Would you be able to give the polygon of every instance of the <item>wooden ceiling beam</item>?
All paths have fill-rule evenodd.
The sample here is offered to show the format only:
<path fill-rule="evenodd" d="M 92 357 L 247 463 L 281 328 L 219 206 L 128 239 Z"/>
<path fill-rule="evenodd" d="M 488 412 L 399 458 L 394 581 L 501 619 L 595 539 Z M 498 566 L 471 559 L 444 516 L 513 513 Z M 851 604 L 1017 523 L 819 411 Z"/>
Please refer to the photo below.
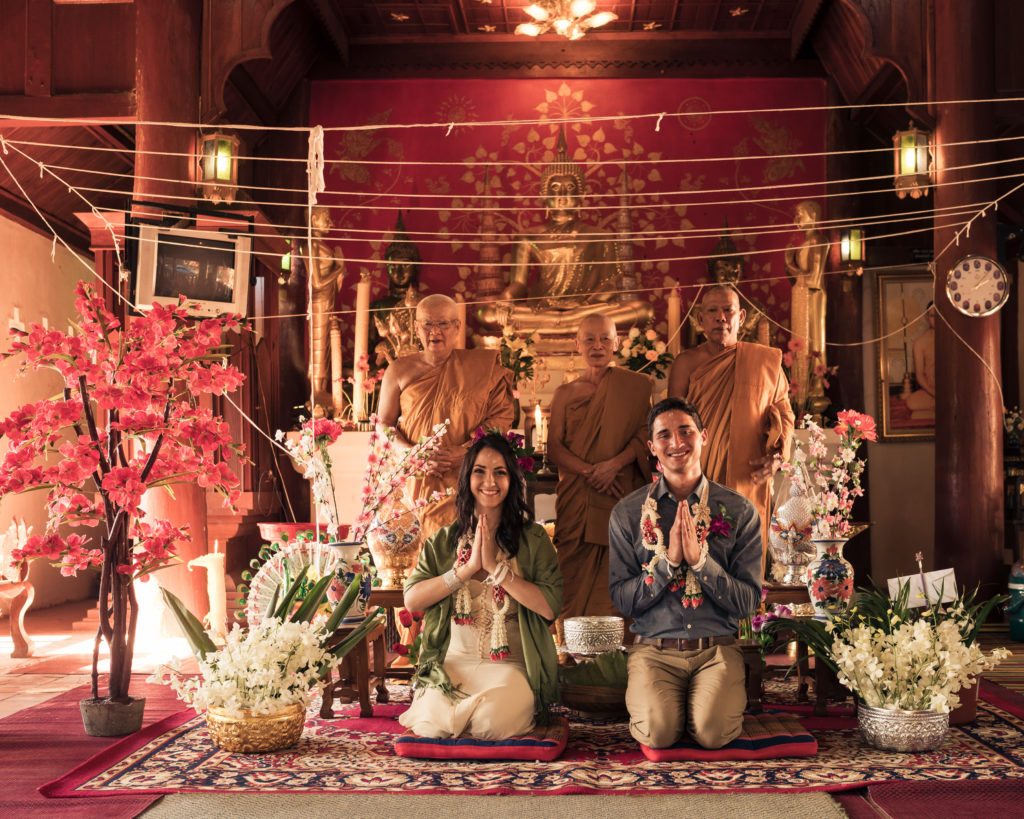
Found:
<path fill-rule="evenodd" d="M 790 56 L 795 59 L 806 41 L 815 20 L 823 4 L 822 0 L 802 0 L 794 15 L 791 30 Z"/>
<path fill-rule="evenodd" d="M 128 170 L 134 170 L 135 158 L 134 151 L 135 147 L 134 140 L 125 130 L 116 126 L 109 126 L 89 125 L 84 129 L 105 147 L 114 148 Z"/>
<path fill-rule="evenodd" d="M 277 108 L 272 104 L 253 79 L 251 74 L 246 70 L 245 65 L 241 64 L 235 68 L 229 77 L 230 82 L 258 119 L 261 124 L 269 126 L 277 123 L 279 115 Z"/>
<path fill-rule="evenodd" d="M 307 5 L 315 16 L 323 25 L 341 63 L 347 66 L 349 59 L 349 40 L 336 7 L 332 0 L 306 0 Z"/>
<path fill-rule="evenodd" d="M 0 124 L 9 127 L 25 127 L 68 126 L 67 120 L 84 120 L 131 124 L 135 123 L 137 106 L 135 91 L 103 93 L 75 93 L 50 96 L 0 95 Z"/>

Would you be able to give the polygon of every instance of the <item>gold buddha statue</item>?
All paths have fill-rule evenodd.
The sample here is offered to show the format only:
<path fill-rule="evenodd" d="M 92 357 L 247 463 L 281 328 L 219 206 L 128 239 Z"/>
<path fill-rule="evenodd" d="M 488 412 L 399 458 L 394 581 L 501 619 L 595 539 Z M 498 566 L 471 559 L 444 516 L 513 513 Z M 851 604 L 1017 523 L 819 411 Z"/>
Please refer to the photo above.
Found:
<path fill-rule="evenodd" d="M 816 365 L 826 366 L 826 294 L 824 288 L 825 267 L 830 245 L 818 228 L 822 210 L 815 201 L 803 201 L 796 206 L 794 225 L 804 231 L 805 238 L 801 244 L 787 248 L 784 255 L 786 269 L 792 283 L 791 308 L 791 325 L 792 337 L 804 343 L 794 356 L 793 381 L 797 385 L 796 400 L 799 405 L 805 405 L 812 414 L 820 414 L 828 405 L 821 377 L 814 373 Z"/>
<path fill-rule="evenodd" d="M 483 305 L 477 312 L 479 322 L 490 327 L 511 325 L 517 330 L 555 336 L 575 335 L 580 320 L 587 314 L 601 313 L 612 318 L 619 328 L 648 322 L 654 316 L 651 304 L 637 300 L 620 301 L 618 261 L 613 242 L 595 234 L 599 231 L 580 219 L 586 192 L 585 176 L 582 167 L 569 160 L 564 131 L 560 134 L 556 161 L 544 169 L 541 178 L 541 194 L 545 203 L 545 224 L 537 234 L 524 237 L 518 242 L 510 282 L 496 302 Z M 527 286 L 531 268 L 536 270 L 536 283 L 532 289 Z M 515 301 L 530 296 L 524 304 Z"/>
<path fill-rule="evenodd" d="M 740 292 L 738 285 L 743 273 L 744 260 L 730 234 L 727 221 L 713 252 L 715 254 L 707 260 L 708 275 L 715 283 L 731 285 L 737 292 L 746 311 L 746 317 L 740 328 L 738 336 L 740 341 L 770 345 L 771 329 L 764 306 L 756 300 Z M 695 346 L 702 331 L 699 316 L 695 309 L 690 315 L 687 347 Z M 700 292 L 695 299 L 700 301 Z"/>
<path fill-rule="evenodd" d="M 340 250 L 327 245 L 324 239 L 333 226 L 329 209 L 323 205 L 312 208 L 310 220 L 312 240 L 310 245 L 307 270 L 312 282 L 310 348 L 308 376 L 312 385 L 314 405 L 321 407 L 333 407 L 332 391 L 329 387 L 330 353 L 330 326 L 338 324 L 338 318 L 334 314 L 337 296 L 344 273 L 344 261 Z"/>
<path fill-rule="evenodd" d="M 401 211 L 399 212 L 392 241 L 385 250 L 384 257 L 389 283 L 389 293 L 372 303 L 373 328 L 369 347 L 376 355 L 377 364 L 389 363 L 397 357 L 418 351 L 420 347 L 414 328 L 415 308 L 420 299 L 418 284 L 421 257 L 418 249 L 407 234 Z"/>

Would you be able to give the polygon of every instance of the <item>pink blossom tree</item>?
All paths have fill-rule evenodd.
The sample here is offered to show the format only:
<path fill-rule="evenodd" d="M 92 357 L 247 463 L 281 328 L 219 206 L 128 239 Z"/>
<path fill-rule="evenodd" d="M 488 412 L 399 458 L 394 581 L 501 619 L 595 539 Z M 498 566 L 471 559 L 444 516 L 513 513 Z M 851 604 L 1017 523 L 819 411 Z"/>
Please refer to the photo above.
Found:
<path fill-rule="evenodd" d="M 108 700 L 127 703 L 138 611 L 134 580 L 174 561 L 178 544 L 191 538 L 186 528 L 145 517 L 140 501 L 147 490 L 187 481 L 223 493 L 229 506 L 237 499 L 239 481 L 225 462 L 230 451 L 242 452 L 231 443 L 226 423 L 201 404 L 199 396 L 235 390 L 245 377 L 224 358 L 223 333 L 239 326 L 238 317 L 198 320 L 188 318 L 182 303 L 173 307 L 156 305 L 143 316 L 130 318 L 125 327 L 86 284 L 76 287 L 77 332 L 69 334 L 32 324 L 28 332 L 12 331 L 12 347 L 2 357 L 23 356 L 22 370 L 51 369 L 61 376 L 65 386 L 59 396 L 23 405 L 0 423 L 0 434 L 9 444 L 0 469 L 0 495 L 36 490 L 46 491 L 46 532 L 31 536 L 13 556 L 17 560 L 44 558 L 59 566 L 65 577 L 91 567 L 100 567 L 99 624 L 93 652 L 92 697 L 98 699 L 98 661 L 100 642 L 106 641 L 110 655 Z"/>

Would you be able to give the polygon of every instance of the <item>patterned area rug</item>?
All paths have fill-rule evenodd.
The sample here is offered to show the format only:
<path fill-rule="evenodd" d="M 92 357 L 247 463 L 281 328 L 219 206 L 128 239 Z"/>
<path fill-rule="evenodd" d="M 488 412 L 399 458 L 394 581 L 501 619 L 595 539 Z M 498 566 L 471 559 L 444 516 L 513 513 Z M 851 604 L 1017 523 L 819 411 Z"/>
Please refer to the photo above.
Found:
<path fill-rule="evenodd" d="M 659 763 L 645 761 L 622 721 L 604 721 L 573 716 L 569 743 L 564 757 L 553 763 L 505 763 L 403 759 L 392 753 L 393 740 L 403 730 L 395 718 L 407 705 L 376 706 L 374 718 L 359 719 L 355 708 L 348 708 L 335 720 L 310 719 L 300 745 L 284 753 L 246 756 L 220 752 L 211 745 L 203 720 L 190 711 L 177 714 L 116 745 L 40 790 L 47 796 L 88 796 L 175 792 L 482 794 L 540 795 L 614 793 L 620 795 L 647 794 L 836 791 L 889 782 L 922 783 L 1014 780 L 1024 789 L 1024 710 L 1018 696 L 992 685 L 983 687 L 977 724 L 952 730 L 941 750 L 927 754 L 893 754 L 870 750 L 859 741 L 855 720 L 845 716 L 804 717 L 804 724 L 819 741 L 817 757 L 739 762 Z"/>

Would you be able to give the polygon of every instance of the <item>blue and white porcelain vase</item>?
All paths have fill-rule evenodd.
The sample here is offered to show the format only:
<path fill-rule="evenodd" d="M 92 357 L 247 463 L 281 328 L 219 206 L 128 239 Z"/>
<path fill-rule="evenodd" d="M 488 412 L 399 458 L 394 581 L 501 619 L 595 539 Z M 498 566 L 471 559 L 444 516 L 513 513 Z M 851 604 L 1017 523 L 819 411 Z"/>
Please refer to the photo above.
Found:
<path fill-rule="evenodd" d="M 814 609 L 814 618 L 820 620 L 829 620 L 835 614 L 847 608 L 854 589 L 854 570 L 852 564 L 844 558 L 842 553 L 847 539 L 816 539 L 812 541 L 815 548 L 816 555 L 807 568 L 807 586 L 810 599 Z"/>

